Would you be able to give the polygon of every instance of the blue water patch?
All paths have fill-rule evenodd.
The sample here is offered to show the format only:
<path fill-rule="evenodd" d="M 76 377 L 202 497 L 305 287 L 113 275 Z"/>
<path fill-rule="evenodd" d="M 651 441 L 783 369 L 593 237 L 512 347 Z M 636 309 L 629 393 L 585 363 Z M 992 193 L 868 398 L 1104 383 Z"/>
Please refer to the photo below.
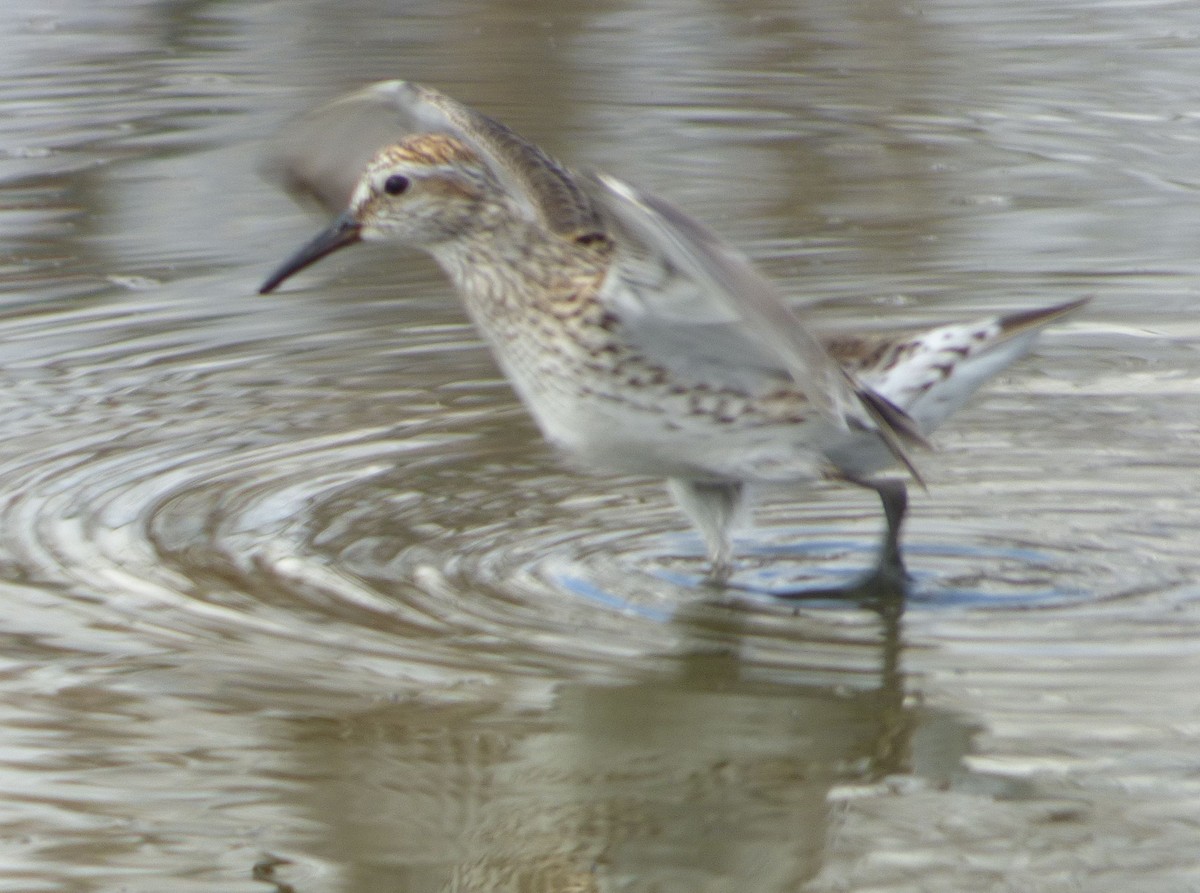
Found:
<path fill-rule="evenodd" d="M 658 622 L 669 622 L 673 617 L 675 612 L 631 601 L 628 597 L 608 591 L 595 583 L 581 577 L 566 575 L 555 575 L 554 580 L 570 592 L 587 600 L 609 608 Z"/>
<path fill-rule="evenodd" d="M 1061 554 L 1023 544 L 1003 545 L 977 545 L 914 543 L 903 548 L 909 578 L 903 595 L 908 606 L 928 608 L 1024 608 L 1053 606 L 1095 600 L 1095 593 L 1085 587 L 1068 585 L 1075 572 Z M 876 543 L 837 537 L 813 538 L 809 534 L 796 543 L 783 544 L 746 541 L 738 544 L 738 559 L 729 589 L 739 594 L 771 601 L 803 601 L 806 606 L 831 605 L 844 608 L 847 602 L 864 597 L 862 582 L 871 574 L 876 558 Z M 693 590 L 708 585 L 703 575 L 703 552 L 698 540 L 692 539 L 687 549 L 668 549 L 675 555 L 691 553 L 696 557 L 697 573 L 688 573 L 676 567 L 649 567 L 644 572 L 671 585 Z M 1024 576 L 1027 570 L 1030 580 L 1012 581 L 1012 575 Z"/>
<path fill-rule="evenodd" d="M 1070 554 L 1024 543 L 980 544 L 913 542 L 903 548 L 909 577 L 902 588 L 894 580 L 864 584 L 875 565 L 877 545 L 875 538 L 850 538 L 831 527 L 797 529 L 794 541 L 788 542 L 788 531 L 770 530 L 770 540 L 743 539 L 737 543 L 735 570 L 727 588 L 713 587 L 706 578 L 707 564 L 702 543 L 693 533 L 677 532 L 633 540 L 637 548 L 607 554 L 603 568 L 591 568 L 589 560 L 543 561 L 539 575 L 554 586 L 598 606 L 656 622 L 669 622 L 677 614 L 674 606 L 703 596 L 705 601 L 718 601 L 731 597 L 765 605 L 797 604 L 809 608 L 829 607 L 843 610 L 849 605 L 901 597 L 907 609 L 1030 609 L 1096 601 L 1096 592 L 1086 587 Z"/>

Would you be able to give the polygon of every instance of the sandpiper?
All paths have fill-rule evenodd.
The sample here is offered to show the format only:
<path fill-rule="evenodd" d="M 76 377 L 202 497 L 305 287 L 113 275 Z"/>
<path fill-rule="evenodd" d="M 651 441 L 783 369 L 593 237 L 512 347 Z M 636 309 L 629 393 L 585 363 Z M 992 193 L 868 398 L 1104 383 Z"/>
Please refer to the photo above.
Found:
<path fill-rule="evenodd" d="M 1083 301 L 917 332 L 819 338 L 813 335 L 775 287 L 738 253 L 676 207 L 605 174 L 574 172 L 500 123 L 424 85 L 389 80 L 332 103 L 288 126 L 276 144 L 273 163 L 289 187 L 314 196 L 339 216 L 271 275 L 259 290 L 264 294 L 325 255 L 361 240 L 383 240 L 427 251 L 448 274 L 500 366 L 547 439 L 587 468 L 661 477 L 706 541 L 713 582 L 725 583 L 732 569 L 731 528 L 749 485 L 797 485 L 825 477 L 875 489 L 885 510 L 886 529 L 875 573 L 904 578 L 898 535 L 908 503 L 903 479 L 876 475 L 899 464 L 921 481 L 909 453 L 985 381 L 1026 352 L 1041 328 L 1081 306 Z"/>

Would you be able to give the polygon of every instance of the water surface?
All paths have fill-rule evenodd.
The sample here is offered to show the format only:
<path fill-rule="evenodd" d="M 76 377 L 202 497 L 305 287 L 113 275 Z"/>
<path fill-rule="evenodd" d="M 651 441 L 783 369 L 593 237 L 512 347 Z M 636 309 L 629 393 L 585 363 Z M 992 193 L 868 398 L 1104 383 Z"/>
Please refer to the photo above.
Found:
<path fill-rule="evenodd" d="M 1191 890 L 1196 884 L 1200 486 L 1197 482 L 1196 225 L 1200 21 L 1188 3 L 1039 2 L 879 4 L 633 3 L 65 3 L 41 11 L 3 10 L 0 64 L 0 592 L 0 889 L 73 891 L 804 890 Z M 320 225 L 257 176 L 259 141 L 294 112 L 377 78 L 422 79 L 494 114 L 572 162 L 599 166 L 672 198 L 752 254 L 824 327 L 920 324 L 1093 296 L 1088 312 L 1060 327 L 938 433 L 906 535 L 914 592 L 903 612 L 835 601 L 778 601 L 771 591 L 845 584 L 869 563 L 881 523 L 873 496 L 831 485 L 766 500 L 739 543 L 738 590 L 720 596 L 698 585 L 703 550 L 655 481 L 580 475 L 544 447 L 429 261 L 370 247 L 340 254 L 264 299 L 257 283 Z"/>

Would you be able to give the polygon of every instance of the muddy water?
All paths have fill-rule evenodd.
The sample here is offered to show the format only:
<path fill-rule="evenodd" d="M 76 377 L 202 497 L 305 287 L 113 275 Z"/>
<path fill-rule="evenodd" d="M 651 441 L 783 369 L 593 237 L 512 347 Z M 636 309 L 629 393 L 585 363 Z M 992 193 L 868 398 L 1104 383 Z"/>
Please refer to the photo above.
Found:
<path fill-rule="evenodd" d="M 981 4 L 611 3 L 66 3 L 40 11 L 0 10 L 0 597 L 0 890 L 24 891 L 851 890 L 1193 890 L 1199 885 L 1200 635 L 1197 339 L 1200 19 L 1188 3 L 1004 2 Z M 572 161 L 598 165 L 671 197 L 749 251 L 826 325 L 914 324 L 1095 295 L 1091 310 L 1055 332 L 939 433 L 906 538 L 914 592 L 904 612 L 774 600 L 777 588 L 839 585 L 869 562 L 880 522 L 872 498 L 832 486 L 766 502 L 739 544 L 738 592 L 718 597 L 698 585 L 702 549 L 653 481 L 579 476 L 543 447 L 430 263 L 366 247 L 334 258 L 268 299 L 254 288 L 317 224 L 256 176 L 257 139 L 310 103 L 384 76 L 425 80 L 488 110 Z"/>

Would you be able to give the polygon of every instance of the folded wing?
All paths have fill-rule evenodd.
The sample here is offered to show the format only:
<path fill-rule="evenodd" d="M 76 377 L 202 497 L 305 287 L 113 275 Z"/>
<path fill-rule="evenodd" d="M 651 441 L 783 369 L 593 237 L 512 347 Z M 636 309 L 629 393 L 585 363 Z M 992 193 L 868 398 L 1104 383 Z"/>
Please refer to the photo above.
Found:
<path fill-rule="evenodd" d="M 925 444 L 915 424 L 900 408 L 855 380 L 827 351 L 789 307 L 780 292 L 743 257 L 706 228 L 664 200 L 641 192 L 614 178 L 599 173 L 587 179 L 590 194 L 601 211 L 617 252 L 601 297 L 627 322 L 633 338 L 651 359 L 683 372 L 715 376 L 724 383 L 739 384 L 739 378 L 767 371 L 791 380 L 809 397 L 814 409 L 837 426 L 874 429 L 901 463 L 920 479 L 905 451 L 904 443 Z"/>

